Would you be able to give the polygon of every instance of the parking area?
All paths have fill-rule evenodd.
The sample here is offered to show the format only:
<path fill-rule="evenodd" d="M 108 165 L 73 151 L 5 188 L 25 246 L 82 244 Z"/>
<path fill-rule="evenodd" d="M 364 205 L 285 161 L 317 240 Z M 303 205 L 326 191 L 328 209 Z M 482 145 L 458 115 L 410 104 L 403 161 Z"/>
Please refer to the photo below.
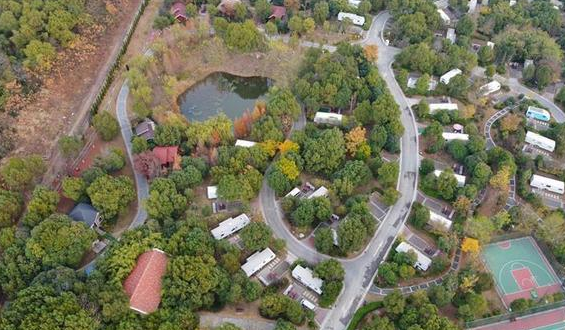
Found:
<path fill-rule="evenodd" d="M 436 247 L 430 244 L 425 240 L 412 231 L 409 227 L 405 225 L 402 230 L 402 234 L 404 238 L 410 245 L 414 246 L 418 250 L 431 258 L 437 256 L 440 252 Z"/>
<path fill-rule="evenodd" d="M 564 208 L 565 204 L 561 195 L 543 190 L 537 189 L 532 189 L 532 193 L 533 192 L 541 198 L 546 206 L 553 209 Z"/>
<path fill-rule="evenodd" d="M 427 207 L 431 211 L 435 213 L 440 214 L 444 216 L 448 219 L 451 220 L 455 212 L 451 206 L 447 203 L 438 200 L 425 195 L 419 191 L 417 193 L 417 201 Z"/>
<path fill-rule="evenodd" d="M 387 213 L 390 207 L 384 204 L 378 200 L 374 194 L 372 194 L 369 200 L 369 204 L 368 204 L 372 214 L 375 215 L 376 218 L 379 223 L 383 220 Z"/>
<path fill-rule="evenodd" d="M 290 265 L 287 261 L 283 260 L 277 257 L 268 264 L 258 273 L 257 278 L 266 286 L 267 286 L 283 278 L 289 269 Z"/>
<path fill-rule="evenodd" d="M 549 124 L 550 123 L 541 121 L 526 117 L 527 121 L 527 126 L 531 127 L 538 131 L 544 131 L 548 129 L 549 129 Z"/>
<path fill-rule="evenodd" d="M 533 146 L 528 144 L 527 144 L 523 147 L 522 151 L 526 154 L 529 155 L 533 158 L 535 158 L 538 156 L 540 156 L 544 158 L 544 160 L 549 160 L 549 161 L 553 160 L 551 153 L 547 151 Z"/>

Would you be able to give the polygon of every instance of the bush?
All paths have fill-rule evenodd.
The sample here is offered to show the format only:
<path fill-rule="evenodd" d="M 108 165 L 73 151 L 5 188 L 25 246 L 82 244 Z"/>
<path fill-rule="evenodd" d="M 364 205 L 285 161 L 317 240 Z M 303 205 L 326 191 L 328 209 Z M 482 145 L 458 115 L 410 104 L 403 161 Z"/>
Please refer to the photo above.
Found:
<path fill-rule="evenodd" d="M 363 319 L 365 318 L 365 316 L 374 311 L 383 307 L 383 305 L 382 301 L 374 301 L 376 302 L 372 302 L 368 303 L 357 310 L 353 316 L 350 323 L 347 328 L 347 330 L 355 330 Z"/>
<path fill-rule="evenodd" d="M 99 113 L 94 116 L 92 121 L 93 125 L 96 131 L 99 135 L 104 141 L 110 141 L 114 139 L 118 135 L 120 130 L 118 121 L 107 111 L 102 111 L 104 112 Z"/>

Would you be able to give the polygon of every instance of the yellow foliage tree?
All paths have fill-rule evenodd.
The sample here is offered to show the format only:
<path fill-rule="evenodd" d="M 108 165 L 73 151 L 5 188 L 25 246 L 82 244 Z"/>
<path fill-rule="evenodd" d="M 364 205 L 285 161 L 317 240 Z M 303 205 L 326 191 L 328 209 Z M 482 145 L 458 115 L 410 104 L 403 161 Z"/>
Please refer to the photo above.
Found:
<path fill-rule="evenodd" d="M 491 177 L 490 181 L 490 185 L 494 188 L 502 191 L 506 191 L 509 189 L 510 177 L 511 176 L 510 169 L 508 166 L 503 166 L 495 175 Z"/>
<path fill-rule="evenodd" d="M 345 135 L 346 144 L 346 148 L 350 155 L 355 155 L 359 146 L 366 143 L 366 129 L 361 126 L 357 126 Z"/>
<path fill-rule="evenodd" d="M 473 274 L 469 274 L 471 275 L 464 276 L 461 281 L 459 287 L 460 291 L 464 293 L 466 293 L 472 291 L 479 279 L 477 275 Z"/>
<path fill-rule="evenodd" d="M 268 140 L 260 144 L 264 151 L 266 151 L 269 156 L 272 157 L 274 156 L 277 150 L 278 144 L 278 142 L 273 140 Z"/>
<path fill-rule="evenodd" d="M 480 245 L 478 240 L 473 238 L 465 237 L 462 243 L 461 248 L 462 251 L 468 253 L 466 252 L 473 253 L 478 253 L 480 250 Z"/>
<path fill-rule="evenodd" d="M 378 58 L 378 49 L 377 45 L 366 45 L 364 49 L 364 54 L 367 59 L 372 62 L 376 62 Z"/>
<path fill-rule="evenodd" d="M 461 194 L 453 204 L 453 206 L 458 213 L 465 215 L 467 215 L 471 208 L 472 204 L 471 200 L 467 197 L 462 195 Z"/>
<path fill-rule="evenodd" d="M 281 153 L 283 155 L 290 151 L 299 152 L 299 145 L 296 143 L 290 140 L 285 140 L 285 141 L 279 144 L 278 148 Z"/>
<path fill-rule="evenodd" d="M 475 114 L 476 113 L 476 109 L 474 105 L 473 104 L 469 104 L 462 109 L 460 113 L 462 118 L 468 119 L 472 118 Z"/>
<path fill-rule="evenodd" d="M 501 124 L 501 130 L 504 131 L 509 132 L 513 132 L 517 131 L 520 126 L 521 122 L 522 124 L 522 117 L 516 114 L 510 114 L 502 119 Z"/>
<path fill-rule="evenodd" d="M 298 168 L 293 160 L 285 157 L 282 157 L 277 163 L 277 165 L 281 172 L 290 180 L 294 180 L 299 176 L 300 172 Z"/>

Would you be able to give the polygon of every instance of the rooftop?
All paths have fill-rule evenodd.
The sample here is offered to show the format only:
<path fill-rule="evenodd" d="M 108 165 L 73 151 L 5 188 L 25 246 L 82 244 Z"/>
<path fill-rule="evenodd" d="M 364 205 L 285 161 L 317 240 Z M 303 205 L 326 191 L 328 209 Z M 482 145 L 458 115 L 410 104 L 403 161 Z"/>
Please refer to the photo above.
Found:
<path fill-rule="evenodd" d="M 161 290 L 162 278 L 166 270 L 168 259 L 165 253 L 158 249 L 153 249 L 142 254 L 138 257 L 136 265 L 128 277 L 123 284 L 124 291 L 130 298 L 130 308 L 143 314 L 148 314 L 157 310 L 161 300 Z"/>

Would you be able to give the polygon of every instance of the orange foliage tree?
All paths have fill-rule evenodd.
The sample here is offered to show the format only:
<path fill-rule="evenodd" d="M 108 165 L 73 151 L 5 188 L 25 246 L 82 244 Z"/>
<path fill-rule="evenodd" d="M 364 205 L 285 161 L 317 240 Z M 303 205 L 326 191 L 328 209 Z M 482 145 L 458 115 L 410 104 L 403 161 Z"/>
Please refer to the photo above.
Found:
<path fill-rule="evenodd" d="M 474 254 L 479 252 L 480 250 L 480 245 L 478 240 L 473 238 L 465 237 L 463 241 L 461 246 L 461 250 L 464 252 L 474 253 Z"/>
<path fill-rule="evenodd" d="M 346 148 L 350 155 L 354 156 L 360 146 L 366 143 L 366 129 L 361 126 L 357 126 L 345 135 L 346 144 Z"/>

